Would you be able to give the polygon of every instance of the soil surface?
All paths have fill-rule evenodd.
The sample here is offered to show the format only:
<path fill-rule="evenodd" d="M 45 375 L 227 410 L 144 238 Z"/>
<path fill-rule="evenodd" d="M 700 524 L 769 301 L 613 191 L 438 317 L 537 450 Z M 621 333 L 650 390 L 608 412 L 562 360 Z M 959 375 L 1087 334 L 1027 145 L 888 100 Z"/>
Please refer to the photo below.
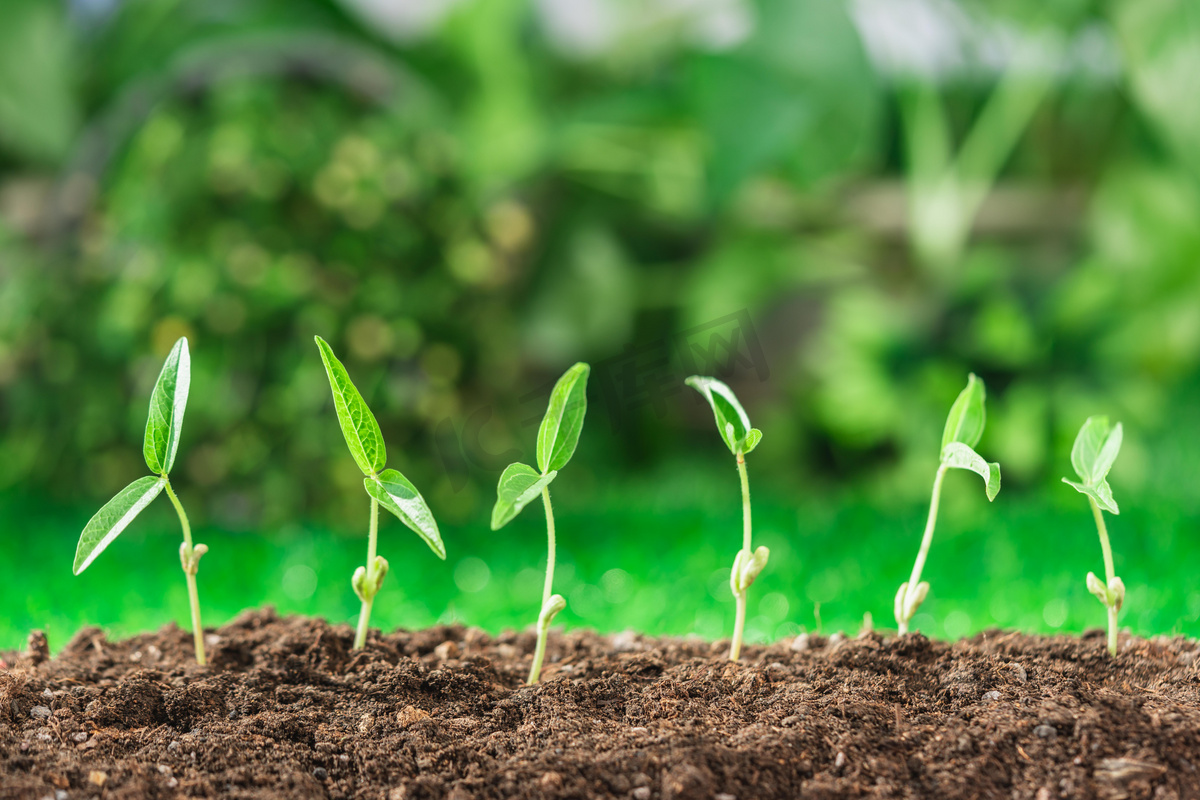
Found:
<path fill-rule="evenodd" d="M 209 634 L 211 666 L 194 665 L 189 634 L 174 627 L 113 643 L 98 629 L 83 629 L 56 658 L 48 658 L 44 637 L 34 633 L 29 650 L 0 667 L 0 798 L 450 798 L 798 798 L 1200 798 L 1200 649 L 1195 641 L 1123 639 L 1120 656 L 1110 659 L 1098 632 L 1079 639 L 990 632 L 951 645 L 920 636 L 801 637 L 765 647 L 748 647 L 740 664 L 724 661 L 725 643 L 574 632 L 551 636 L 542 684 L 523 686 L 534 642 L 532 633 L 489 634 L 458 626 L 373 636 L 364 652 L 351 652 L 352 628 L 305 618 L 279 618 L 271 610 L 249 613 Z"/>

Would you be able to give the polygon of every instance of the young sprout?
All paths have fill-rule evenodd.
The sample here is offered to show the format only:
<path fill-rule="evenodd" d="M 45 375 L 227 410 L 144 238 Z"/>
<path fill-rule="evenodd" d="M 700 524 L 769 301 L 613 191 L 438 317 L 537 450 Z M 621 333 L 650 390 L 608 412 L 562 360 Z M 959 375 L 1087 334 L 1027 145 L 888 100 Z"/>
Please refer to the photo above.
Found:
<path fill-rule="evenodd" d="M 721 381 L 710 377 L 692 376 L 684 381 L 701 393 L 712 407 L 719 433 L 736 460 L 741 485 L 743 510 L 743 545 L 735 557 L 731 571 L 730 583 L 736 606 L 735 624 L 729 655 L 731 661 L 738 661 L 743 641 L 747 590 L 766 565 L 769 557 L 769 549 L 763 545 L 751 550 L 751 508 L 745 457 L 761 442 L 761 431 L 751 427 L 748 417 L 731 389 Z"/>
<path fill-rule="evenodd" d="M 153 475 L 140 478 L 123 489 L 97 512 L 86 525 L 78 543 L 73 570 L 77 576 L 128 526 L 130 522 L 164 490 L 178 514 L 184 536 L 178 552 L 188 587 L 196 662 L 204 666 L 206 660 L 196 577 L 200 559 L 207 551 L 206 544 L 193 544 L 188 518 L 170 483 L 169 474 L 175 461 L 190 384 L 190 357 L 186 338 L 180 338 L 169 353 L 152 392 L 144 438 L 143 453 L 145 461 Z"/>
<path fill-rule="evenodd" d="M 1102 582 L 1093 572 L 1088 572 L 1086 581 L 1089 591 L 1108 609 L 1108 649 L 1114 657 L 1117 652 L 1117 621 L 1125 596 L 1125 587 L 1122 580 L 1115 575 L 1114 560 L 1102 511 L 1119 514 L 1119 509 L 1106 479 L 1122 444 L 1123 431 L 1121 423 L 1112 426 L 1106 416 L 1092 416 L 1087 419 L 1081 428 L 1074 443 L 1071 455 L 1071 462 L 1081 482 L 1077 483 L 1065 478 L 1061 479 L 1087 497 L 1097 526 L 1106 572 L 1106 581 Z"/>
<path fill-rule="evenodd" d="M 395 469 L 386 469 L 386 450 L 379 424 L 349 377 L 347 371 L 324 340 L 317 335 L 316 340 L 329 380 L 339 423 L 352 457 L 364 475 L 364 487 L 371 500 L 367 563 L 357 568 L 352 578 L 352 585 L 362 604 L 353 647 L 358 650 L 364 647 L 374 598 L 380 588 L 389 568 L 388 561 L 377 554 L 378 511 L 381 505 L 421 537 L 439 558 L 446 559 L 446 553 L 436 521 L 422 496 L 408 479 Z"/>
<path fill-rule="evenodd" d="M 934 533 L 943 479 L 947 470 L 953 468 L 970 470 L 980 475 L 985 482 L 985 490 L 989 501 L 993 501 L 1000 489 L 1001 478 L 999 464 L 987 462 L 974 451 L 982 435 L 985 425 L 985 389 L 983 381 L 970 373 L 967 386 L 959 395 L 950 411 L 943 434 L 940 462 L 934 481 L 928 518 L 919 551 L 909 580 L 901 585 L 896 595 L 894 612 L 900 635 L 908 633 L 910 621 L 928 593 L 929 584 L 920 580 L 922 571 Z"/>
<path fill-rule="evenodd" d="M 536 684 L 540 676 L 549 627 L 554 617 L 566 607 L 563 596 L 552 593 L 556 543 L 554 519 L 548 486 L 573 455 L 581 432 L 586 412 L 586 386 L 591 366 L 581 362 L 568 369 L 553 388 L 546 413 L 540 425 L 537 441 L 537 462 L 541 473 L 519 461 L 510 465 L 502 472 L 497 489 L 497 499 L 491 516 L 491 529 L 495 531 L 505 526 L 530 502 L 540 494 L 545 508 L 548 543 L 548 554 L 541 609 L 537 620 L 537 643 L 527 682 Z"/>

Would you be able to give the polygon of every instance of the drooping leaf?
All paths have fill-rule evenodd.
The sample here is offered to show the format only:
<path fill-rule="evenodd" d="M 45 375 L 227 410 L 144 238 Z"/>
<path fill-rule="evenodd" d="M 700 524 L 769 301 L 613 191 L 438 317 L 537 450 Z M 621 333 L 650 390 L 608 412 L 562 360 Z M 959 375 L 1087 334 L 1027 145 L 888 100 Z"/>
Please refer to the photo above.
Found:
<path fill-rule="evenodd" d="M 985 480 L 985 490 L 989 501 L 993 501 L 1000 490 L 1001 480 L 999 463 L 987 462 L 971 448 L 960 442 L 951 442 L 944 448 L 941 460 L 944 465 L 951 468 L 970 470 L 980 475 Z"/>
<path fill-rule="evenodd" d="M 1107 481 L 1102 481 L 1098 484 L 1092 485 L 1082 484 L 1063 478 L 1063 482 L 1093 499 L 1100 508 L 1115 515 L 1119 515 L 1119 508 L 1112 494 L 1111 488 Z"/>
<path fill-rule="evenodd" d="M 760 430 L 756 428 L 751 428 L 744 441 L 743 450 L 744 454 L 748 454 L 756 448 L 761 440 L 762 434 Z"/>
<path fill-rule="evenodd" d="M 517 462 L 508 466 L 501 475 L 497 490 L 497 500 L 492 511 L 491 526 L 492 530 L 497 530 L 503 527 L 517 515 L 524 507 L 541 493 L 542 489 L 553 481 L 558 472 L 554 470 L 542 475 L 523 463 Z"/>
<path fill-rule="evenodd" d="M 364 485 L 368 494 L 420 536 L 441 559 L 446 559 L 446 551 L 435 519 L 426 502 L 412 483 L 395 469 L 386 469 L 377 476 L 364 477 Z"/>
<path fill-rule="evenodd" d="M 190 385 L 190 355 L 186 337 L 181 337 L 175 344 L 166 359 L 151 395 L 143 449 L 145 461 L 150 470 L 157 474 L 168 474 L 173 467 L 177 451 Z"/>
<path fill-rule="evenodd" d="M 162 490 L 166 482 L 162 477 L 146 476 L 135 481 L 123 489 L 99 510 L 87 523 L 78 542 L 73 568 L 74 574 L 79 575 L 128 525 Z"/>
<path fill-rule="evenodd" d="M 978 443 L 983 433 L 986 421 L 985 406 L 985 389 L 983 381 L 971 372 L 966 388 L 959 394 L 950 411 L 944 430 L 942 444 L 943 451 L 951 442 L 959 442 L 973 449 Z"/>
<path fill-rule="evenodd" d="M 732 453 L 747 452 L 746 446 L 753 430 L 747 415 L 732 391 L 724 382 L 714 378 L 703 376 L 691 376 L 684 381 L 701 393 L 709 403 L 713 410 L 718 431 Z M 756 446 L 761 436 L 761 431 L 754 439 L 753 446 Z"/>
<path fill-rule="evenodd" d="M 384 469 L 386 462 L 386 450 L 379 424 L 360 394 L 350 379 L 346 370 L 327 343 L 321 337 L 315 336 L 330 383 L 339 423 L 351 454 L 362 472 L 369 477 Z"/>
<path fill-rule="evenodd" d="M 570 459 L 575 449 L 582 429 L 587 407 L 586 386 L 591 367 L 587 364 L 580 362 L 568 369 L 556 384 L 552 392 L 546 413 L 539 428 L 537 443 L 537 457 L 539 468 L 544 472 L 561 470 Z"/>
<path fill-rule="evenodd" d="M 1086 484 L 1093 485 L 1105 480 L 1119 452 L 1123 437 L 1122 424 L 1111 425 L 1107 416 L 1092 416 L 1087 419 L 1079 431 L 1073 446 L 1071 456 L 1072 464 L 1081 481 Z"/>

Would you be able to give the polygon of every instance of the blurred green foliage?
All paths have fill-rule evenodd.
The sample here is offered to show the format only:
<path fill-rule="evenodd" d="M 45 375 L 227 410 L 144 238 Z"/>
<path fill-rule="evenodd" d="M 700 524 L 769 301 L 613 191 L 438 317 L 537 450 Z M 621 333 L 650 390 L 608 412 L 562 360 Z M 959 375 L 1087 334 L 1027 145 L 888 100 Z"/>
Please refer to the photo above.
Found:
<path fill-rule="evenodd" d="M 1077 425 L 1092 412 L 1124 421 L 1128 440 L 1113 477 L 1123 493 L 1196 510 L 1190 486 L 1169 475 L 1194 463 L 1200 334 L 1200 124 L 1193 90 L 1200 49 L 1200 11 L 1166 0 L 1018 4 L 975 2 L 917 4 L 986 42 L 962 48 L 894 29 L 887 45 L 908 44 L 907 62 L 864 34 L 894 26 L 882 3 L 774 0 L 699 4 L 462 0 L 425 25 L 400 32 L 337 0 L 133 0 L 58 4 L 13 0 L 0 13 L 0 490 L 89 508 L 136 475 L 145 401 L 162 357 L 179 334 L 193 341 L 194 379 L 178 484 L 201 525 L 270 532 L 301 521 L 356 532 L 365 518 L 310 340 L 319 333 L 340 352 L 397 451 L 394 464 L 424 488 L 437 515 L 482 541 L 501 454 L 527 440 L 525 398 L 576 359 L 597 363 L 731 313 L 749 309 L 770 369 L 767 382 L 747 370 L 727 377 L 767 435 L 756 461 L 779 496 L 810 496 L 848 485 L 854 503 L 909 510 L 923 500 L 941 417 L 969 369 L 988 381 L 990 420 L 983 447 L 1004 466 L 1008 497 L 1056 491 Z M 596 487 L 638 476 L 679 454 L 712 460 L 704 416 L 679 393 L 654 406 L 597 410 L 580 446 L 593 503 L 614 502 Z M 470 446 L 478 451 L 463 469 L 447 467 Z"/>

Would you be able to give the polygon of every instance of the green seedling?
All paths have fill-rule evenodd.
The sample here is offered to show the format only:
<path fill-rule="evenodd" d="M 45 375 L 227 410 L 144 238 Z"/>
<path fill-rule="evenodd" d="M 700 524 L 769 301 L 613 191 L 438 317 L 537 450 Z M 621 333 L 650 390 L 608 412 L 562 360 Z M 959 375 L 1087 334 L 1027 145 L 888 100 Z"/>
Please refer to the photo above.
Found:
<path fill-rule="evenodd" d="M 194 544 L 187 516 L 170 483 L 169 474 L 175 462 L 190 385 L 190 356 L 186 338 L 180 338 L 169 353 L 152 392 L 142 454 L 152 475 L 138 479 L 123 489 L 98 511 L 85 526 L 77 546 L 73 570 L 78 576 L 164 489 L 178 515 L 184 536 L 179 552 L 188 590 L 196 661 L 203 666 L 206 660 L 196 577 L 200 559 L 207 551 L 206 544 Z"/>
<path fill-rule="evenodd" d="M 497 499 L 491 516 L 491 530 L 498 530 L 510 522 L 523 508 L 540 494 L 545 509 L 548 541 L 548 555 L 541 609 L 537 620 L 537 643 L 527 682 L 534 685 L 539 679 L 545 652 L 548 631 L 554 617 L 566 607 L 563 596 L 552 593 L 556 546 L 555 528 L 549 486 L 561 469 L 568 463 L 576 448 L 586 413 L 586 386 L 591 366 L 581 362 L 569 368 L 553 387 L 546 413 L 540 425 L 537 440 L 537 462 L 541 473 L 523 463 L 517 462 L 509 465 L 502 473 L 497 488 Z"/>
<path fill-rule="evenodd" d="M 735 624 L 729 655 L 730 661 L 737 661 L 743 644 L 747 590 L 768 562 L 769 550 L 765 545 L 752 550 L 752 530 L 750 498 L 745 458 L 761 441 L 762 432 L 751 426 L 747 415 L 731 389 L 721 381 L 710 377 L 692 376 L 684 381 L 701 393 L 712 407 L 719 434 L 735 458 L 741 484 L 743 507 L 743 545 L 735 557 L 731 571 L 730 583 L 736 606 Z"/>
<path fill-rule="evenodd" d="M 339 423 L 352 457 L 364 475 L 364 487 L 370 499 L 370 518 L 366 566 L 358 567 L 352 577 L 352 587 L 362 603 L 353 649 L 360 649 L 365 645 L 373 602 L 389 569 L 388 561 L 377 554 L 377 541 L 379 510 L 381 505 L 421 537 L 439 558 L 446 559 L 446 553 L 436 521 L 422 496 L 411 482 L 395 469 L 386 469 L 386 450 L 379 424 L 349 377 L 347 371 L 324 340 L 317 336 L 316 341 L 329 379 Z"/>
<path fill-rule="evenodd" d="M 929 584 L 920 580 L 934 532 L 943 480 L 947 471 L 953 468 L 973 471 L 983 478 L 988 501 L 994 500 L 1000 489 L 1001 476 L 999 464 L 987 462 L 972 449 L 978 444 L 985 428 L 985 389 L 983 381 L 970 373 L 967 386 L 959 395 L 951 409 L 943 433 L 940 462 L 934 481 L 928 518 L 919 551 L 909 580 L 901 585 L 895 597 L 895 615 L 900 635 L 907 633 L 911 619 L 929 592 Z"/>
<path fill-rule="evenodd" d="M 1088 589 L 1108 609 L 1108 649 L 1114 657 L 1117 652 L 1117 621 L 1125 596 L 1125 587 L 1122 580 L 1116 576 L 1112 551 L 1102 511 L 1107 511 L 1115 515 L 1120 513 L 1107 480 L 1107 476 L 1119 452 L 1122 442 L 1123 432 L 1121 423 L 1112 426 L 1106 416 L 1092 416 L 1087 419 L 1081 428 L 1073 445 L 1071 462 L 1081 482 L 1075 482 L 1063 477 L 1063 481 L 1087 497 L 1097 526 L 1106 573 L 1106 581 L 1102 582 L 1093 572 L 1088 572 L 1086 579 Z"/>

